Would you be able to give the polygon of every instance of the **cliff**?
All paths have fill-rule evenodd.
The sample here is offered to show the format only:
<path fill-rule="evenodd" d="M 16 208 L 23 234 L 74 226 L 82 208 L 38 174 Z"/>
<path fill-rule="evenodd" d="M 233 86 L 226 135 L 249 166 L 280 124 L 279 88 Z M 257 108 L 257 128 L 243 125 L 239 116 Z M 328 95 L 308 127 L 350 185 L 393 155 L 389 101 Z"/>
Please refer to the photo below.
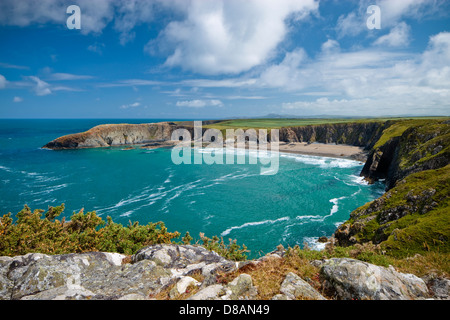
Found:
<path fill-rule="evenodd" d="M 46 144 L 43 148 L 59 150 L 63 149 L 92 148 L 117 146 L 139 144 L 145 144 L 145 143 L 166 141 L 170 140 L 172 132 L 177 128 L 176 124 L 168 122 L 160 123 L 138 124 L 107 124 L 97 126 L 85 132 L 72 134 L 60 137 Z"/>
<path fill-rule="evenodd" d="M 129 145 L 136 144 L 143 144 L 153 142 L 161 142 L 171 140 L 171 135 L 174 130 L 179 129 L 187 129 L 193 138 L 193 121 L 176 122 L 167 122 L 143 124 L 107 124 L 97 126 L 85 132 L 72 134 L 60 137 L 46 144 L 43 148 L 60 150 L 61 149 L 92 148 Z M 314 125 L 299 127 L 287 127 L 280 128 L 279 135 L 280 141 L 289 142 L 314 142 L 344 144 L 363 147 L 370 150 L 381 136 L 384 130 L 392 124 L 391 122 L 373 122 L 349 123 Z M 203 121 L 203 125 L 210 125 L 219 121 Z M 203 128 L 203 133 L 208 129 Z"/>
<path fill-rule="evenodd" d="M 175 123 L 171 122 L 148 123 L 140 124 L 106 124 L 97 126 L 84 132 L 71 134 L 60 137 L 46 144 L 43 148 L 48 149 L 60 150 L 65 149 L 90 148 L 96 148 L 116 146 L 137 145 L 157 142 L 160 143 L 169 142 L 173 131 L 177 129 L 187 129 L 193 138 L 193 121 L 184 121 Z M 205 124 L 212 124 L 218 121 L 211 120 L 202 122 Z"/>
<path fill-rule="evenodd" d="M 392 255 L 407 256 L 431 251 L 446 254 L 450 253 L 450 201 L 450 122 L 445 120 L 439 121 L 412 120 L 398 122 L 385 131 L 370 153 L 361 175 L 372 181 L 385 178 L 387 192 L 381 197 L 353 211 L 349 220 L 338 228 L 334 235 L 339 245 L 344 246 L 370 242 L 378 244 Z"/>
<path fill-rule="evenodd" d="M 361 173 L 361 175 L 370 181 L 382 179 L 386 179 L 386 186 L 388 190 L 394 187 L 396 182 L 404 178 L 410 174 L 426 170 L 437 169 L 446 166 L 450 160 L 450 120 L 404 120 L 395 123 L 384 131 L 383 134 L 372 149 Z"/>
<path fill-rule="evenodd" d="M 376 121 L 371 122 L 340 123 L 334 124 L 311 125 L 299 127 L 280 128 L 280 141 L 291 142 L 307 142 L 311 143 L 316 142 L 329 144 L 330 143 L 343 144 L 357 146 L 366 148 L 368 150 L 372 148 L 382 135 L 384 130 L 389 127 L 394 123 L 391 121 L 382 122 Z"/>

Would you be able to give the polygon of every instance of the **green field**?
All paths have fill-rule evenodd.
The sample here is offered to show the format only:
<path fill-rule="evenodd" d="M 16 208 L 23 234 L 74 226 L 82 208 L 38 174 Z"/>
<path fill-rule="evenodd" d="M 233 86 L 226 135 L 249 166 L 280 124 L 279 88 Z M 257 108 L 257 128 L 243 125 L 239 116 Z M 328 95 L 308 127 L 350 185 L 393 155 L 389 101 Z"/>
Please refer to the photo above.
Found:
<path fill-rule="evenodd" d="M 203 125 L 204 128 L 213 128 L 221 130 L 226 129 L 235 129 L 239 128 L 246 129 L 252 128 L 273 129 L 284 127 L 295 127 L 311 125 L 333 124 L 340 123 L 378 122 L 384 122 L 390 120 L 424 119 L 442 119 L 446 117 L 429 117 L 407 118 L 402 118 L 396 117 L 398 118 L 318 118 L 286 119 L 287 118 L 279 119 L 237 119 L 220 121 L 213 124 Z"/>

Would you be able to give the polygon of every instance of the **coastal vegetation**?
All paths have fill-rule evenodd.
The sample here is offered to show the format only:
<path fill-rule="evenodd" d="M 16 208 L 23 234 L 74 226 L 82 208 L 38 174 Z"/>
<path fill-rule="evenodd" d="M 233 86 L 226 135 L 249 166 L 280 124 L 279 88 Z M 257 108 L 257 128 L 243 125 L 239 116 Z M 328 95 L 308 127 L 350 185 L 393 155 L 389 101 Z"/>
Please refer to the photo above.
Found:
<path fill-rule="evenodd" d="M 250 128 L 259 129 L 271 129 L 291 127 L 297 127 L 315 125 L 350 123 L 384 122 L 389 121 L 394 121 L 412 119 L 420 119 L 424 121 L 438 119 L 443 117 L 431 117 L 409 118 L 398 118 L 394 117 L 378 118 L 355 118 L 349 117 L 347 118 L 299 118 L 301 119 L 278 118 L 242 119 L 223 120 L 204 125 L 205 128 L 226 129 L 239 129 L 237 128 L 246 129 Z"/>
<path fill-rule="evenodd" d="M 64 210 L 64 204 L 56 207 L 49 207 L 43 216 L 44 210 L 40 209 L 31 210 L 27 205 L 16 215 L 16 222 L 11 216 L 11 212 L 0 217 L 0 256 L 11 256 L 22 255 L 32 252 L 47 254 L 56 254 L 79 253 L 95 251 L 108 252 L 114 252 L 129 255 L 134 254 L 143 247 L 156 244 L 179 243 L 189 244 L 193 239 L 187 232 L 180 240 L 180 232 L 169 232 L 163 222 L 151 223 L 141 226 L 138 222 L 130 223 L 126 226 L 113 222 L 112 218 L 108 216 L 106 222 L 93 211 L 84 213 L 84 211 L 74 212 L 69 221 L 64 218 L 60 220 L 56 219 Z M 246 260 L 247 247 L 236 244 L 236 240 L 230 240 L 228 245 L 216 236 L 209 238 L 200 233 L 201 245 L 210 250 L 214 251 L 231 260 Z"/>

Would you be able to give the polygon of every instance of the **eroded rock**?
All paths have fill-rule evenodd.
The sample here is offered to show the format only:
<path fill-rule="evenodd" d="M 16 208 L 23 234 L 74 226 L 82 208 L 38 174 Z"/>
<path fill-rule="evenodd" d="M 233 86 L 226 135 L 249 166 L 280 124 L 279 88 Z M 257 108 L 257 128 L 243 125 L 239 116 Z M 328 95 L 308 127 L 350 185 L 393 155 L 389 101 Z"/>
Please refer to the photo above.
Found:
<path fill-rule="evenodd" d="M 385 268 L 357 260 L 346 258 L 334 258 L 325 261 L 321 268 L 320 273 L 325 282 L 324 286 L 329 290 L 335 294 L 336 298 L 340 299 L 349 300 L 355 299 L 362 300 L 409 300 L 424 299 L 429 297 L 429 293 L 425 282 L 421 279 L 411 274 L 405 274 L 397 272 L 393 267 Z"/>

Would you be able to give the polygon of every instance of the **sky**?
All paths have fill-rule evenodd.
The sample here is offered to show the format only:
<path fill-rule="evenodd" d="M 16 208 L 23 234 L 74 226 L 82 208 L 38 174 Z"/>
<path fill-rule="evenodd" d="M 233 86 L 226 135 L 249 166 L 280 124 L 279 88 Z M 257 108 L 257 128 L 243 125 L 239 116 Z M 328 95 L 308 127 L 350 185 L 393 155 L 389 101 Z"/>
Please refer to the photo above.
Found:
<path fill-rule="evenodd" d="M 450 1 L 442 0 L 193 0 L 0 0 L 0 118 L 92 118 L 215 119 L 264 116 L 271 114 L 300 117 L 319 116 L 419 116 L 450 115 Z M 67 7 L 77 5 L 80 10 L 79 20 Z M 379 7 L 379 11 L 367 10 L 372 5 Z M 80 29 L 73 28 L 78 20 Z"/>

